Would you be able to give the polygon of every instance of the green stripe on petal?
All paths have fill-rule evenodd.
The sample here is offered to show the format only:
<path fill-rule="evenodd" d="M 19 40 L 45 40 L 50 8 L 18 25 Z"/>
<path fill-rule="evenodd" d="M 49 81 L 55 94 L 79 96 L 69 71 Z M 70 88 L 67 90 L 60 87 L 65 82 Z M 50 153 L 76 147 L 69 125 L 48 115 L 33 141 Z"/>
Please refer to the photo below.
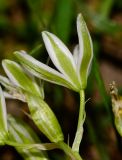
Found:
<path fill-rule="evenodd" d="M 55 70 L 44 64 L 35 59 L 31 56 L 30 56 L 23 51 L 19 52 L 16 52 L 14 53 L 17 58 L 18 59 L 20 63 L 24 64 L 25 68 L 27 68 L 31 73 L 32 74 L 39 78 L 40 78 L 53 83 L 64 86 L 68 88 L 72 89 L 76 91 L 78 91 L 78 88 L 71 83 L 73 82 L 71 82 L 63 75 Z"/>
<path fill-rule="evenodd" d="M 70 81 L 80 89 L 80 84 L 77 74 L 76 70 L 76 66 L 72 55 L 70 51 L 68 49 L 54 34 L 44 31 L 45 32 L 42 32 L 43 39 L 47 50 L 50 57 L 52 61 L 58 70 L 64 74 Z"/>
<path fill-rule="evenodd" d="M 21 67 L 20 65 L 15 62 L 8 60 L 3 60 L 2 64 L 5 71 L 10 80 L 17 86 L 28 92 L 29 92 L 38 96 L 42 96 L 40 92 L 40 90 L 38 86 L 35 82 L 35 81 L 32 80 L 30 76 L 27 75 Z"/>
<path fill-rule="evenodd" d="M 8 117 L 9 137 L 12 142 L 15 142 L 19 144 L 21 143 L 22 144 L 30 144 L 30 145 L 38 142 L 39 144 L 40 140 L 39 139 L 33 130 L 23 121 L 17 118 L 16 119 L 13 117 L 9 115 Z M 45 153 L 43 150 L 43 152 L 33 148 L 28 150 L 20 148 L 21 147 L 15 147 L 18 152 L 22 155 L 25 160 L 50 160 L 47 157 L 46 151 Z"/>
<path fill-rule="evenodd" d="M 79 45 L 76 45 L 74 48 L 73 52 L 73 56 L 76 66 L 78 65 L 79 55 Z"/>
<path fill-rule="evenodd" d="M 85 88 L 87 83 L 87 78 L 88 74 L 92 59 L 93 55 L 93 48 L 91 38 L 85 22 L 81 14 L 79 14 L 77 18 L 77 29 L 79 41 L 79 61 L 78 66 L 80 73 L 81 80 L 82 86 L 82 88 Z"/>
<path fill-rule="evenodd" d="M 0 86 L 0 144 L 4 144 L 4 140 L 6 140 L 8 134 L 7 119 L 6 107 L 5 100 L 2 89 L 1 88 Z"/>

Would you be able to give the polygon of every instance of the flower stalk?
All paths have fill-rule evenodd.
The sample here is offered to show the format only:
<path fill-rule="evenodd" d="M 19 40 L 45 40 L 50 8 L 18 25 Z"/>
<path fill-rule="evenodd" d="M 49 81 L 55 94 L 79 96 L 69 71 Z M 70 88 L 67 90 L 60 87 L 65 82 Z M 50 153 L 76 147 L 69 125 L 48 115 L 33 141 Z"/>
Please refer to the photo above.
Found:
<path fill-rule="evenodd" d="M 72 147 L 73 151 L 79 152 L 79 147 L 82 139 L 83 133 L 83 125 L 85 118 L 85 97 L 84 90 L 81 90 L 80 93 L 80 104 L 79 115 L 77 129 L 74 141 Z"/>
<path fill-rule="evenodd" d="M 71 159 L 72 160 L 83 160 L 79 154 L 79 153 L 72 150 L 67 144 L 63 142 L 59 142 L 58 144 L 59 148 L 63 150 Z"/>

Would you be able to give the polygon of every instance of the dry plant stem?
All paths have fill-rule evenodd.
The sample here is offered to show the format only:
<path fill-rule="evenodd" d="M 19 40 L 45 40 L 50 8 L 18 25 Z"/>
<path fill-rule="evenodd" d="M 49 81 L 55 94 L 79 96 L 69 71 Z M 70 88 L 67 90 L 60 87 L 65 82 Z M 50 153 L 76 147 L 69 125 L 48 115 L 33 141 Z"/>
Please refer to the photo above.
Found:
<path fill-rule="evenodd" d="M 80 108 L 79 113 L 78 124 L 76 133 L 74 141 L 72 146 L 72 150 L 78 152 L 79 152 L 79 147 L 82 139 L 83 131 L 83 126 L 85 115 L 85 97 L 84 90 L 81 90 L 80 93 Z"/>
<path fill-rule="evenodd" d="M 67 144 L 63 142 L 59 142 L 58 144 L 59 148 L 65 152 L 71 159 L 72 160 L 83 160 L 79 154 L 79 153 L 72 150 Z"/>

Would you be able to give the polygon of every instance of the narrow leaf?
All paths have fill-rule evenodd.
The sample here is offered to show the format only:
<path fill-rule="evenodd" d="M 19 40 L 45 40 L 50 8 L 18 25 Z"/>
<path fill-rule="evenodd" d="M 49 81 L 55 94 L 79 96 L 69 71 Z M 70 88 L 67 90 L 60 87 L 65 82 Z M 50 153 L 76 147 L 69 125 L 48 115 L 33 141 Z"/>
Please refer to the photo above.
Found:
<path fill-rule="evenodd" d="M 95 56 L 93 59 L 93 74 L 96 80 L 97 86 L 99 90 L 100 96 L 101 94 L 102 100 L 104 105 L 103 106 L 105 109 L 108 115 L 109 122 L 113 123 L 112 122 L 112 119 L 111 110 L 109 106 L 107 93 L 106 90 L 103 79 L 102 78 L 102 74 L 101 76 L 99 65 Z"/>
<path fill-rule="evenodd" d="M 56 1 L 55 10 L 55 12 L 53 24 L 55 27 L 56 36 L 57 34 L 63 41 L 63 42 L 67 43 L 69 40 L 71 33 L 72 29 L 71 24 L 72 26 L 73 16 L 73 6 L 74 2 L 70 0 L 63 0 L 59 1 Z"/>
<path fill-rule="evenodd" d="M 29 67 L 28 68 L 28 69 L 31 73 L 32 74 L 33 74 L 39 78 L 41 78 L 47 81 L 49 81 L 53 83 L 61 85 L 74 90 L 77 91 L 78 91 L 78 88 L 77 88 L 63 75 L 55 70 L 42 63 L 25 53 L 26 52 L 20 51 L 22 52 L 16 52 L 14 53 L 20 62 L 21 63 L 27 66 L 25 68 Z"/>

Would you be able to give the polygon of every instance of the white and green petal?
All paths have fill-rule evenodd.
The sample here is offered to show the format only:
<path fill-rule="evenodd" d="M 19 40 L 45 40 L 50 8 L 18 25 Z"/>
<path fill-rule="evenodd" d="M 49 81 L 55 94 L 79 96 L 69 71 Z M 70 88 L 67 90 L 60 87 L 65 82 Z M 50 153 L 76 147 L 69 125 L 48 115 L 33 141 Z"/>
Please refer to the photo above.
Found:
<path fill-rule="evenodd" d="M 78 67 L 80 74 L 82 85 L 83 89 L 84 88 L 86 87 L 88 72 L 89 74 L 89 69 L 92 61 L 93 55 L 93 50 L 92 41 L 88 30 L 85 22 L 81 14 L 79 14 L 77 18 L 77 29 L 79 41 L 79 56 Z"/>
<path fill-rule="evenodd" d="M 74 90 L 77 91 L 79 90 L 69 79 L 62 74 L 46 65 L 33 58 L 33 57 L 27 54 L 23 51 L 19 51 L 21 52 L 16 52 L 14 53 L 17 58 L 21 64 L 22 63 L 25 67 L 26 68 L 32 73 L 30 74 L 32 74 L 39 78 L 41 78 L 47 81 L 57 84 L 61 85 Z"/>
<path fill-rule="evenodd" d="M 50 57 L 52 61 L 58 70 L 66 76 L 64 77 L 67 77 L 70 81 L 80 89 L 80 82 L 77 75 L 76 66 L 72 55 L 68 48 L 64 45 L 64 43 L 53 34 L 45 31 L 43 33 L 42 31 L 42 36 L 47 50 Z"/>
<path fill-rule="evenodd" d="M 38 86 L 35 82 L 35 81 L 31 79 L 32 78 L 28 76 L 24 71 L 20 65 L 13 61 L 7 60 L 3 60 L 2 63 L 4 69 L 7 75 L 12 82 L 14 84 L 24 90 L 31 93 L 36 95 L 38 96 L 42 96 L 40 90 Z"/>
<path fill-rule="evenodd" d="M 73 56 L 76 66 L 76 68 L 78 64 L 79 58 L 79 45 L 76 45 L 74 48 L 73 52 Z M 77 68 L 77 72 L 78 72 L 78 68 Z"/>
<path fill-rule="evenodd" d="M 4 144 L 5 141 L 8 135 L 8 131 L 7 120 L 7 116 L 6 107 L 4 95 L 2 90 L 0 86 L 0 144 Z"/>

